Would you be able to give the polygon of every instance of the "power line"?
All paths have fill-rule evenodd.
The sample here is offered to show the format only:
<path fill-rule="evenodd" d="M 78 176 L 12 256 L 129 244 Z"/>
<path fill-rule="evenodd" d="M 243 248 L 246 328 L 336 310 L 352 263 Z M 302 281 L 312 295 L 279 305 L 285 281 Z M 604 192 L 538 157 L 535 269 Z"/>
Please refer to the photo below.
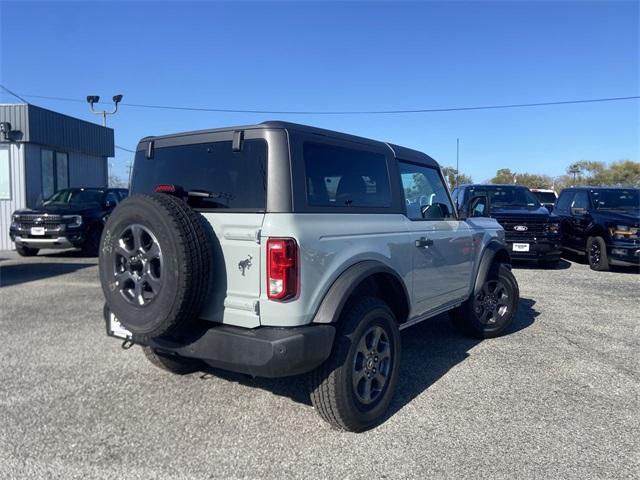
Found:
<path fill-rule="evenodd" d="M 8 93 L 23 102 L 27 104 L 29 104 L 29 102 L 17 94 L 13 92 L 7 88 L 3 85 L 0 84 L 0 88 L 1 88 Z"/>
<path fill-rule="evenodd" d="M 640 94 L 635 96 L 613 97 L 543 102 L 477 106 L 418 109 L 343 111 L 301 111 L 234 109 L 226 109 L 203 107 L 196 107 L 127 103 L 122 103 L 123 106 L 138 108 L 207 112 L 228 113 L 273 114 L 302 115 L 363 115 L 386 114 L 407 114 L 464 111 L 498 109 L 535 107 L 576 104 L 635 100 L 640 99 Z M 73 98 L 37 95 L 23 94 L 25 97 L 84 103 L 86 101 Z"/>
<path fill-rule="evenodd" d="M 130 149 L 126 148 L 116 145 L 115 144 L 115 148 L 121 150 L 131 153 L 136 153 L 135 150 Z"/>

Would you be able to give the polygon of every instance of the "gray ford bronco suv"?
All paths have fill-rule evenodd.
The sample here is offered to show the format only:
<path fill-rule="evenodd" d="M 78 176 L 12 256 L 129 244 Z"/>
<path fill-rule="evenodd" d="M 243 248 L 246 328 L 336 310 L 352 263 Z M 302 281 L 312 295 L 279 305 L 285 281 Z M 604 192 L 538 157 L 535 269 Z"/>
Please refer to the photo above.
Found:
<path fill-rule="evenodd" d="M 381 422 L 398 381 L 401 349 L 400 330 L 448 311 L 454 324 L 467 334 L 485 338 L 501 335 L 509 327 L 518 306 L 519 288 L 511 270 L 502 227 L 493 219 L 482 217 L 489 205 L 486 195 L 471 199 L 467 211 L 456 212 L 437 162 L 425 154 L 395 145 L 302 125 L 273 121 L 260 124 L 143 138 L 137 148 L 129 197 L 118 205 L 107 221 L 100 244 L 100 278 L 106 300 L 105 317 L 107 334 L 123 339 L 123 346 L 140 345 L 150 362 L 173 373 L 185 373 L 209 366 L 261 377 L 279 377 L 308 373 L 310 399 L 321 417 L 338 429 L 361 432 Z"/>

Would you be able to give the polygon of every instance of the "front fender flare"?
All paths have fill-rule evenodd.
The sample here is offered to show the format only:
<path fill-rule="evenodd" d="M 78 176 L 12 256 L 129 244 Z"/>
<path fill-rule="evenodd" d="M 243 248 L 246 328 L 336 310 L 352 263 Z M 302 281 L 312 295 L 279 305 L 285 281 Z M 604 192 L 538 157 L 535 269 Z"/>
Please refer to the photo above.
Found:
<path fill-rule="evenodd" d="M 346 269 L 333 283 L 324 297 L 313 319 L 313 323 L 318 323 L 325 324 L 337 322 L 348 299 L 358 286 L 368 277 L 377 273 L 385 273 L 394 276 L 402 287 L 408 306 L 409 296 L 405 284 L 397 273 L 389 267 L 377 261 L 370 260 L 366 260 L 355 264 Z"/>
<path fill-rule="evenodd" d="M 473 291 L 474 296 L 478 294 L 483 285 L 491 267 L 496 257 L 502 258 L 504 263 L 508 263 L 510 266 L 511 260 L 510 254 L 504 244 L 495 240 L 493 240 L 488 243 L 484 249 L 476 275 Z"/>

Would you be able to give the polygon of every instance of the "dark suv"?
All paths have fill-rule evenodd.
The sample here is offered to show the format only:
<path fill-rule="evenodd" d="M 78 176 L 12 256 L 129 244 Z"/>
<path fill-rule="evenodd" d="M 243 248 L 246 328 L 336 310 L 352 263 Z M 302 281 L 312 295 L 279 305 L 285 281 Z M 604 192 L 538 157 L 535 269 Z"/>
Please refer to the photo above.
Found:
<path fill-rule="evenodd" d="M 556 205 L 555 213 L 561 218 L 561 227 L 563 235 L 562 248 L 582 255 L 586 254 L 590 267 L 594 270 L 608 270 L 610 265 L 636 266 L 640 264 L 640 188 L 584 187 L 563 189 Z"/>
<path fill-rule="evenodd" d="M 15 242 L 17 252 L 22 256 L 34 256 L 43 248 L 54 249 L 81 248 L 86 255 L 97 255 L 102 230 L 107 217 L 119 202 L 127 196 L 129 190 L 120 188 L 70 188 L 58 191 L 35 209 L 24 209 L 13 212 L 10 230 L 11 240 Z"/>
<path fill-rule="evenodd" d="M 511 256 L 515 260 L 537 260 L 542 266 L 555 267 L 561 259 L 561 244 L 559 218 L 551 214 L 525 186 L 513 185 L 476 184 L 457 187 L 452 194 L 459 211 L 464 211 L 468 208 L 470 199 L 479 195 L 489 196 L 490 216 L 498 221 L 504 229 Z"/>

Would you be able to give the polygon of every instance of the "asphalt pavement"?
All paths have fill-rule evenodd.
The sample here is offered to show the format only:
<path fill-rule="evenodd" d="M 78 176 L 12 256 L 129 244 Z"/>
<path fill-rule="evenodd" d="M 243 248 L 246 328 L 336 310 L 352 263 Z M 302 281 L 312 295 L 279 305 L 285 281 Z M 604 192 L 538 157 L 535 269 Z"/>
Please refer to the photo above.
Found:
<path fill-rule="evenodd" d="M 95 259 L 60 253 L 26 259 L 0 251 L 0 479 L 45 478 L 151 479 L 156 478 L 422 478 L 640 478 L 640 276 L 630 271 L 596 272 L 575 261 L 564 261 L 556 271 L 523 266 L 515 269 L 521 292 L 520 310 L 508 336 L 480 342 L 458 335 L 444 315 L 404 331 L 401 377 L 388 419 L 375 429 L 361 434 L 334 432 L 317 416 L 306 397 L 303 378 L 265 380 L 212 370 L 179 377 L 153 367 L 136 347 L 124 351 L 117 340 L 106 337 L 101 313 L 103 302 Z"/>

